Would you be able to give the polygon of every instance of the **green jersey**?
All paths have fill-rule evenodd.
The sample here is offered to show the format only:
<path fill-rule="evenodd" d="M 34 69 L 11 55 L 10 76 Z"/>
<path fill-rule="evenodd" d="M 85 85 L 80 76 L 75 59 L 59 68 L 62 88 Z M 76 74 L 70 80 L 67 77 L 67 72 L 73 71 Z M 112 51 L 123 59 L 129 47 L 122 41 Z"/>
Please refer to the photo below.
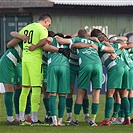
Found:
<path fill-rule="evenodd" d="M 22 55 L 23 43 L 24 42 L 21 42 L 14 47 L 8 49 L 1 58 L 1 60 L 6 59 L 4 58 L 8 58 L 16 67 L 20 61 L 21 62 Z"/>
<path fill-rule="evenodd" d="M 42 54 L 42 63 L 46 65 L 47 65 L 48 56 L 48 52 L 47 51 L 43 51 Z"/>
<path fill-rule="evenodd" d="M 78 49 L 77 50 L 79 61 L 80 68 L 81 67 L 85 65 L 92 64 L 101 64 L 101 61 L 98 54 L 97 50 L 91 47 L 90 48 L 86 48 Z M 98 49 L 102 51 L 102 50 L 104 46 L 100 43 L 99 43 L 92 41 L 87 38 L 72 38 L 71 40 L 71 44 L 80 42 L 85 43 L 89 44 L 87 45 L 91 44 L 94 44 L 98 46 Z"/>
<path fill-rule="evenodd" d="M 17 68 L 18 63 L 22 62 L 21 61 L 22 55 L 22 47 L 23 45 L 21 41 L 19 44 L 18 44 L 14 47 L 8 49 L 1 58 L 0 63 L 0 82 L 9 84 L 13 84 L 15 83 L 14 80 L 15 76 L 13 75 L 16 73 L 14 73 L 16 66 Z"/>
<path fill-rule="evenodd" d="M 124 61 L 127 66 L 128 70 L 129 69 L 133 68 L 133 62 L 127 50 L 123 49 L 120 56 L 121 60 Z"/>
<path fill-rule="evenodd" d="M 133 48 L 129 48 L 131 49 L 128 49 L 131 59 L 133 60 Z"/>
<path fill-rule="evenodd" d="M 47 38 L 48 34 L 48 32 L 46 28 L 44 27 L 39 23 L 34 23 L 30 24 L 26 26 L 22 29 L 21 28 L 20 34 L 22 35 L 27 34 L 25 35 L 29 36 L 29 40 L 25 42 L 23 42 L 23 56 L 22 58 L 24 62 L 33 62 L 35 61 L 42 62 L 42 47 L 37 48 L 33 51 L 31 51 L 27 48 L 33 44 L 36 45 L 39 41 L 45 38 Z"/>
<path fill-rule="evenodd" d="M 99 51 L 99 55 L 101 59 L 102 63 L 107 69 L 108 70 L 115 67 L 122 67 L 127 65 L 121 60 L 119 56 L 115 57 L 117 58 L 113 60 L 110 60 L 109 56 L 110 58 L 110 53 L 100 52 Z M 120 55 L 121 52 L 119 50 L 119 44 L 111 44 L 111 45 L 114 49 L 117 54 L 117 50 L 118 51 Z"/>
<path fill-rule="evenodd" d="M 78 58 L 77 51 L 76 49 L 72 49 L 70 53 L 69 63 L 73 65 L 79 66 Z"/>
<path fill-rule="evenodd" d="M 66 56 L 62 55 L 61 53 L 55 52 L 49 52 L 48 55 L 48 65 L 49 67 L 54 66 L 68 66 L 69 68 L 69 62 Z M 51 45 L 52 45 L 58 48 L 67 48 L 70 46 L 68 45 L 62 45 L 57 42 L 55 38 L 53 38 Z"/>

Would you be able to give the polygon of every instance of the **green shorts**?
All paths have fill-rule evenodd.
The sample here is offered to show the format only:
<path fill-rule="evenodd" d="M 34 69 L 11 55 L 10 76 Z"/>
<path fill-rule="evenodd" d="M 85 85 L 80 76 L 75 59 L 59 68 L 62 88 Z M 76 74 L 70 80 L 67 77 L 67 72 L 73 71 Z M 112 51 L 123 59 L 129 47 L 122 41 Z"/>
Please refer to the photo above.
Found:
<path fill-rule="evenodd" d="M 80 70 L 79 66 L 70 64 L 70 84 L 73 85 L 75 84 L 75 81 L 78 76 L 79 72 L 79 68 Z"/>
<path fill-rule="evenodd" d="M 20 84 L 18 85 L 22 84 L 22 64 L 20 62 L 15 69 L 15 84 Z"/>
<path fill-rule="evenodd" d="M 89 64 L 91 65 L 86 65 L 82 68 L 80 69 L 78 79 L 78 88 L 87 89 L 89 88 L 89 84 L 91 80 L 92 86 L 92 88 L 95 89 L 100 88 L 101 90 L 102 86 L 102 76 L 103 72 L 102 65 L 98 64 Z"/>
<path fill-rule="evenodd" d="M 14 74 L 16 66 L 14 64 L 10 59 L 9 61 L 9 57 L 8 59 L 5 55 L 2 59 L 1 57 L 0 64 L 0 82 L 3 83 L 11 84 L 15 84 L 15 79 L 14 81 L 15 74 Z"/>
<path fill-rule="evenodd" d="M 55 92 L 59 94 L 66 94 L 70 93 L 70 71 L 69 67 L 63 66 L 50 66 L 52 67 L 48 67 L 47 83 L 47 88 L 46 92 Z"/>
<path fill-rule="evenodd" d="M 42 65 L 43 73 L 43 83 L 41 84 L 46 85 L 47 83 L 47 70 L 48 66 L 45 64 Z"/>
<path fill-rule="evenodd" d="M 22 85 L 27 86 L 42 86 L 43 73 L 42 66 L 42 62 L 22 62 Z"/>
<path fill-rule="evenodd" d="M 117 88 L 118 89 L 124 89 L 127 88 L 125 89 L 129 88 L 129 72 L 127 68 L 125 67 L 121 67 L 117 68 L 119 67 L 115 68 L 117 67 L 110 69 L 107 71 L 107 89 Z"/>

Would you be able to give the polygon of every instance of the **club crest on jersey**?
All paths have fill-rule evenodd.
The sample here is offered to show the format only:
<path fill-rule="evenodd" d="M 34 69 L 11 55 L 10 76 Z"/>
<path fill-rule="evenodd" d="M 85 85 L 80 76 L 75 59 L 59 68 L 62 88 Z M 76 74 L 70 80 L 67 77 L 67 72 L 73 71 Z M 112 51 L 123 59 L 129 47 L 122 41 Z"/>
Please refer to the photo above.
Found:
<path fill-rule="evenodd" d="M 29 50 L 29 47 L 27 46 L 25 46 L 23 50 L 26 52 L 30 51 Z"/>
<path fill-rule="evenodd" d="M 87 49 L 81 53 L 85 54 L 89 54 L 89 55 L 93 53 L 95 53 L 97 52 L 92 49 Z"/>

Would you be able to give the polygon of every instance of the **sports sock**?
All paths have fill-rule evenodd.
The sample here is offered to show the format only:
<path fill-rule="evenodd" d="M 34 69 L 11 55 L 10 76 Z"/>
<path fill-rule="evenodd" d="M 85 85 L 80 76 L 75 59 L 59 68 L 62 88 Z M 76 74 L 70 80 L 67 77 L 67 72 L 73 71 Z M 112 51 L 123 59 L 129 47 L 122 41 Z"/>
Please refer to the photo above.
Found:
<path fill-rule="evenodd" d="M 15 89 L 14 98 L 14 102 L 15 110 L 16 114 L 19 114 L 19 98 L 21 93 L 21 89 Z"/>
<path fill-rule="evenodd" d="M 91 116 L 92 120 L 95 121 L 98 110 L 99 104 L 96 103 L 92 103 L 91 111 L 92 109 Z"/>
<path fill-rule="evenodd" d="M 31 113 L 31 93 L 29 93 L 27 99 L 27 101 L 25 113 L 26 115 Z"/>
<path fill-rule="evenodd" d="M 72 118 L 72 113 L 67 113 L 67 118 Z"/>
<path fill-rule="evenodd" d="M 129 97 L 131 98 L 127 98 L 129 99 L 130 107 L 130 116 L 132 114 L 133 110 L 133 97 Z"/>
<path fill-rule="evenodd" d="M 24 121 L 25 109 L 26 109 L 27 97 L 29 93 L 30 89 L 31 88 L 26 88 L 22 87 L 22 89 L 19 100 L 19 110 L 20 120 L 23 121 Z"/>
<path fill-rule="evenodd" d="M 25 121 L 25 116 L 24 118 L 25 114 L 25 113 L 21 111 L 19 111 L 20 122 L 21 121 Z"/>
<path fill-rule="evenodd" d="M 118 113 L 120 110 L 120 105 L 122 105 L 118 103 L 114 103 L 113 115 L 112 116 L 113 118 L 117 118 L 118 114 Z"/>
<path fill-rule="evenodd" d="M 131 117 L 130 116 L 130 105 L 129 101 L 127 97 L 123 97 L 125 98 L 121 98 L 121 103 L 123 111 L 124 109 L 125 118 Z"/>
<path fill-rule="evenodd" d="M 30 120 L 31 118 L 31 114 L 25 114 L 25 118 L 26 120 Z"/>
<path fill-rule="evenodd" d="M 32 112 L 32 122 L 38 122 L 38 112 Z"/>
<path fill-rule="evenodd" d="M 13 116 L 9 116 L 8 115 L 7 120 L 10 122 L 14 121 L 14 117 Z"/>
<path fill-rule="evenodd" d="M 50 96 L 49 100 L 49 104 L 51 116 L 56 116 L 56 96 Z"/>
<path fill-rule="evenodd" d="M 84 114 L 84 118 L 89 117 L 89 116 L 88 112 L 87 114 Z"/>
<path fill-rule="evenodd" d="M 28 93 L 29 95 L 30 88 L 25 88 L 23 87 L 20 95 L 19 102 L 19 111 L 24 112 L 25 112 L 27 100 Z"/>
<path fill-rule="evenodd" d="M 20 121 L 18 120 L 20 120 L 19 114 L 16 114 L 16 120 Z"/>
<path fill-rule="evenodd" d="M 120 110 L 118 114 L 118 117 L 123 118 L 125 117 L 124 110 L 122 108 L 122 104 L 120 107 Z"/>
<path fill-rule="evenodd" d="M 43 98 L 43 103 L 46 111 L 46 115 L 49 116 L 50 116 L 49 101 L 49 98 Z"/>
<path fill-rule="evenodd" d="M 57 125 L 57 120 L 56 116 L 52 116 L 52 123 L 55 125 Z"/>
<path fill-rule="evenodd" d="M 62 123 L 62 118 L 58 118 L 58 123 Z"/>
<path fill-rule="evenodd" d="M 66 102 L 66 96 L 59 96 L 58 110 L 58 118 L 63 118 L 65 108 Z"/>
<path fill-rule="evenodd" d="M 89 100 L 87 99 L 83 99 L 83 105 L 82 103 L 83 109 L 84 114 L 88 114 L 89 110 Z"/>
<path fill-rule="evenodd" d="M 108 97 L 106 98 L 105 111 L 105 119 L 109 119 L 110 117 L 113 106 L 113 101 L 114 103 L 113 97 Z"/>
<path fill-rule="evenodd" d="M 40 87 L 32 87 L 31 101 L 31 112 L 35 112 L 33 113 L 38 112 L 40 103 L 40 99 L 41 89 Z"/>
<path fill-rule="evenodd" d="M 73 102 L 73 98 L 66 98 L 66 109 L 67 113 L 71 113 L 72 111 Z"/>
<path fill-rule="evenodd" d="M 75 103 L 74 106 L 74 119 L 77 120 L 78 120 L 80 112 L 82 105 L 83 104 L 79 104 Z"/>
<path fill-rule="evenodd" d="M 4 97 L 4 101 L 5 103 L 7 116 L 13 116 L 13 92 L 5 92 Z"/>

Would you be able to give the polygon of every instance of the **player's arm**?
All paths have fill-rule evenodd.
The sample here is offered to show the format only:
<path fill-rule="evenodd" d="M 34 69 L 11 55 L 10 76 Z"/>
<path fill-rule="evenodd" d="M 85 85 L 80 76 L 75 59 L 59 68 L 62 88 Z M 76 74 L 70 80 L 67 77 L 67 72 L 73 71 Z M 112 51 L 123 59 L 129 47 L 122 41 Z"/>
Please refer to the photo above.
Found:
<path fill-rule="evenodd" d="M 68 58 L 70 57 L 70 49 L 68 48 L 58 48 L 54 46 L 50 45 L 50 43 L 46 43 L 43 47 L 44 50 L 50 52 L 56 52 L 61 53 Z"/>
<path fill-rule="evenodd" d="M 30 51 L 33 51 L 37 48 L 42 47 L 48 42 L 47 39 L 48 38 L 45 38 L 41 40 L 35 45 L 36 44 L 31 44 L 31 46 L 29 48 Z"/>
<path fill-rule="evenodd" d="M 47 44 L 51 44 L 52 40 L 53 40 L 52 37 L 47 37 L 49 38 L 45 38 L 39 41 L 40 42 L 35 45 L 33 43 L 29 48 L 30 51 L 32 51 L 39 47 L 43 47 L 43 50 L 45 48 L 44 46 Z M 48 51 L 51 52 L 55 52 L 57 51 Z M 50 48 L 48 49 L 50 50 Z M 46 47 L 47 48 L 47 45 Z M 53 45 L 53 47 L 54 47 L 54 46 Z M 51 48 L 52 48 L 52 47 L 51 46 Z M 54 48 L 54 50 L 55 50 L 55 49 Z M 47 51 L 47 50 L 46 49 L 46 51 Z"/>
<path fill-rule="evenodd" d="M 127 43 L 121 42 L 118 43 L 120 49 L 123 49 L 127 47 Z"/>
<path fill-rule="evenodd" d="M 127 49 L 133 48 L 133 42 L 128 42 L 126 47 L 124 48 Z"/>
<path fill-rule="evenodd" d="M 13 31 L 11 32 L 10 33 L 10 34 L 12 37 L 20 39 L 24 41 L 26 41 L 30 38 L 28 36 L 19 34 L 18 32 Z"/>
<path fill-rule="evenodd" d="M 78 32 L 77 32 L 73 34 L 72 33 L 71 37 L 77 37 L 78 36 Z"/>
<path fill-rule="evenodd" d="M 7 43 L 7 48 L 9 48 L 13 47 L 18 44 L 18 43 L 22 41 L 22 40 L 17 38 L 13 38 L 12 40 Z"/>
<path fill-rule="evenodd" d="M 43 46 L 43 48 L 44 50 L 50 52 L 58 52 L 59 48 L 58 48 L 47 43 Z"/>
<path fill-rule="evenodd" d="M 121 39 L 125 41 L 126 43 L 128 39 L 128 38 L 124 36 L 118 36 L 118 39 Z"/>
<path fill-rule="evenodd" d="M 90 40 L 95 41 L 99 43 L 100 43 L 100 42 L 97 37 L 89 37 Z"/>
<path fill-rule="evenodd" d="M 121 49 L 125 48 L 127 45 L 126 43 L 121 42 L 119 43 L 118 44 L 118 48 Z M 117 53 L 113 52 L 111 52 L 110 55 L 110 60 L 113 60 L 117 57 Z"/>
<path fill-rule="evenodd" d="M 111 46 L 109 42 L 104 41 L 103 44 L 104 42 L 105 46 L 104 44 L 101 50 L 102 51 L 104 52 L 115 53 L 115 51 L 113 47 Z"/>
<path fill-rule="evenodd" d="M 97 51 L 98 49 L 98 48 L 95 44 L 91 44 L 81 43 L 75 43 L 71 45 L 71 48 L 87 48 L 92 47 L 96 49 Z"/>
<path fill-rule="evenodd" d="M 59 44 L 70 44 L 70 42 L 71 44 L 70 39 L 67 39 L 57 36 L 55 36 L 56 40 Z"/>

